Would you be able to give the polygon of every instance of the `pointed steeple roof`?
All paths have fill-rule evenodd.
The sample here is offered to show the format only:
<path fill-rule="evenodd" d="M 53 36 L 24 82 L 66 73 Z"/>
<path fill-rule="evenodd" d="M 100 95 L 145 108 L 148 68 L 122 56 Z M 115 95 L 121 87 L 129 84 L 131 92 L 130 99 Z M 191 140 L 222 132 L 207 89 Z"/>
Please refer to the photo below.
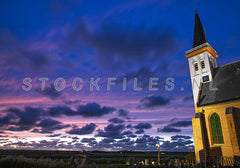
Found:
<path fill-rule="evenodd" d="M 202 25 L 197 11 L 196 9 L 195 15 L 195 19 L 194 32 L 193 47 L 193 48 L 198 46 L 207 42 L 206 36 Z"/>

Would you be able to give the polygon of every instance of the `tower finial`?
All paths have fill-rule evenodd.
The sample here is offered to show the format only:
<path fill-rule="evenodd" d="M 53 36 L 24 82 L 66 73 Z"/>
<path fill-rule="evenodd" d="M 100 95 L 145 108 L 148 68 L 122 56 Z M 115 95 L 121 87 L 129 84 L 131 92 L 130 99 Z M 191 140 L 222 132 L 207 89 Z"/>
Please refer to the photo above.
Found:
<path fill-rule="evenodd" d="M 197 4 L 196 0 L 195 1 L 195 10 L 197 13 Z"/>

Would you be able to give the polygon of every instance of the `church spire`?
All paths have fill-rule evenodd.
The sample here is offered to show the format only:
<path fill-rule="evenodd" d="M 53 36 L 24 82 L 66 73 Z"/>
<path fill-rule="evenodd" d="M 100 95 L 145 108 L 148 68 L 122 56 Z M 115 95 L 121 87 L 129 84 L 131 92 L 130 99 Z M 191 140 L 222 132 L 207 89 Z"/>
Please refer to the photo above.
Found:
<path fill-rule="evenodd" d="M 202 25 L 197 11 L 196 9 L 195 16 L 195 21 L 194 32 L 193 47 L 193 48 L 198 46 L 207 42 L 206 36 Z"/>

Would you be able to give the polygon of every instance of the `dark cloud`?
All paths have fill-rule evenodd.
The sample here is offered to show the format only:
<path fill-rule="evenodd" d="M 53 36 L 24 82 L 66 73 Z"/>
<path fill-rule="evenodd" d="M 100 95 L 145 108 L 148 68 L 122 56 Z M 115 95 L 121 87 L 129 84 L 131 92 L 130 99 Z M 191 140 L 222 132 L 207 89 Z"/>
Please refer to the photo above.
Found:
<path fill-rule="evenodd" d="M 53 131 L 52 130 L 44 129 L 35 128 L 30 132 L 37 133 L 45 134 L 48 133 L 53 133 Z"/>
<path fill-rule="evenodd" d="M 30 63 L 32 69 L 37 70 L 38 70 L 44 67 L 50 63 L 48 58 L 46 54 L 41 51 L 28 51 L 23 49 L 22 51 L 21 48 L 18 52 L 17 56 L 21 58 L 26 60 L 26 62 Z M 27 65 L 26 63 L 25 65 Z"/>
<path fill-rule="evenodd" d="M 0 45 L 1 45 L 0 49 L 2 54 L 0 54 L 1 62 L 0 64 L 1 68 L 8 68 L 15 69 L 23 71 L 23 70 L 27 70 L 33 72 L 39 71 L 45 69 L 49 64 L 50 66 L 49 54 L 51 54 L 47 52 L 40 47 L 39 46 L 35 47 L 35 46 L 28 43 L 24 43 L 24 45 L 17 39 L 11 34 L 7 31 L 0 31 L 0 37 L 1 35 L 0 41 Z"/>
<path fill-rule="evenodd" d="M 68 105 L 76 104 L 81 102 L 81 100 L 64 100 L 63 102 Z"/>
<path fill-rule="evenodd" d="M 124 129 L 125 127 L 125 125 L 123 124 L 116 125 L 110 124 L 108 126 L 104 128 L 105 131 L 109 131 L 110 132 L 114 131 L 118 132 Z"/>
<path fill-rule="evenodd" d="M 139 106 L 141 107 L 145 107 L 150 108 L 160 106 L 166 105 L 170 103 L 170 99 L 162 97 L 163 96 L 147 96 L 140 100 L 141 105 Z"/>
<path fill-rule="evenodd" d="M 10 108 L 5 110 L 6 113 L 8 113 L 4 116 L 0 117 L 1 124 L 0 125 L 2 128 L 3 129 L 14 131 L 22 131 L 29 130 L 35 126 L 38 121 L 40 121 L 44 111 L 43 109 L 39 108 L 37 108 L 27 107 L 23 110 L 16 108 Z M 9 126 L 10 125 L 12 126 Z"/>
<path fill-rule="evenodd" d="M 44 110 L 40 108 L 37 108 L 27 107 L 23 110 L 22 110 L 15 108 L 11 108 L 6 111 L 13 114 L 15 114 L 19 119 L 19 121 L 15 124 L 18 125 L 35 125 L 36 122 L 40 120 L 42 115 L 43 115 Z"/>
<path fill-rule="evenodd" d="M 179 119 L 177 118 L 172 118 L 169 122 L 171 123 L 177 121 Z"/>
<path fill-rule="evenodd" d="M 77 115 L 77 113 L 70 108 L 66 106 L 55 106 L 57 107 L 52 107 L 48 109 L 48 114 L 51 116 L 56 117 L 62 115 L 72 116 L 73 115 Z"/>
<path fill-rule="evenodd" d="M 131 129 L 134 127 L 130 124 L 129 123 L 126 127 L 126 128 Z"/>
<path fill-rule="evenodd" d="M 114 148 L 113 144 L 108 143 L 100 141 L 97 145 L 97 148 L 102 150 L 105 149 L 111 149 L 113 146 Z"/>
<path fill-rule="evenodd" d="M 162 58 L 167 55 L 170 56 L 176 51 L 177 45 L 177 41 L 173 33 L 169 29 L 165 30 L 161 28 L 151 29 L 153 30 L 145 29 L 141 29 L 145 26 L 138 27 L 137 29 L 126 26 L 123 30 L 123 26 L 115 25 L 112 22 L 110 23 L 103 22 L 100 27 L 97 31 L 93 32 L 89 29 L 83 20 L 80 20 L 78 24 L 74 30 L 69 33 L 68 39 L 65 43 L 65 46 L 72 48 L 76 48 L 83 44 L 88 46 L 96 51 L 97 55 L 98 63 L 105 68 L 113 70 L 118 69 L 124 68 L 130 65 L 134 64 L 138 64 L 143 62 L 147 60 L 150 62 L 154 62 Z"/>
<path fill-rule="evenodd" d="M 156 150 L 156 145 L 160 143 L 161 140 L 162 142 L 162 138 L 158 136 L 155 137 L 147 135 L 143 135 L 143 136 L 137 138 L 135 142 L 136 144 L 136 149 L 139 150 L 147 149 L 152 150 Z"/>
<path fill-rule="evenodd" d="M 23 131 L 30 130 L 33 126 L 26 125 L 24 126 L 11 126 L 6 129 L 6 130 L 13 131 Z"/>
<path fill-rule="evenodd" d="M 52 107 L 46 110 L 42 109 L 43 108 L 25 107 L 24 109 L 14 108 L 9 108 L 5 110 L 4 111 L 4 115 L 0 115 L 0 130 L 22 131 L 26 131 L 31 130 L 32 132 L 41 133 L 51 133 L 55 130 L 57 130 L 70 127 L 71 125 L 67 124 L 63 124 L 60 122 L 51 118 L 52 117 L 58 117 L 62 115 L 71 116 L 80 115 L 78 116 L 89 117 L 99 117 L 108 114 L 112 113 L 115 109 L 111 107 L 101 107 L 99 104 L 95 103 L 90 103 L 88 104 L 79 106 L 78 110 L 72 110 L 70 107 L 66 106 L 60 106 Z M 122 119 L 116 120 L 118 119 L 112 119 L 111 122 L 122 122 L 123 120 Z"/>
<path fill-rule="evenodd" d="M 162 145 L 161 144 L 161 149 L 171 151 L 193 151 L 194 149 L 193 145 L 193 141 L 189 140 L 192 137 L 186 136 L 176 135 L 171 137 L 171 141 L 164 141 Z"/>
<path fill-rule="evenodd" d="M 44 127 L 42 128 L 47 127 L 51 127 L 62 123 L 58 121 L 50 118 L 47 118 L 42 120 L 41 121 L 37 126 Z"/>
<path fill-rule="evenodd" d="M 73 128 L 69 131 L 67 131 L 67 133 L 72 134 L 84 135 L 93 133 L 93 132 L 97 126 L 96 124 L 92 123 L 88 124 L 87 124 L 81 128 Z"/>
<path fill-rule="evenodd" d="M 171 136 L 171 140 L 173 141 L 174 140 L 183 139 L 187 140 L 185 139 L 191 139 L 193 137 L 181 135 L 174 135 L 176 136 Z"/>
<path fill-rule="evenodd" d="M 134 134 L 133 134 L 128 135 L 129 138 L 134 138 L 138 136 Z"/>
<path fill-rule="evenodd" d="M 60 141 L 60 139 L 54 139 L 50 140 L 42 140 L 38 142 L 37 141 L 25 142 L 20 141 L 16 142 L 9 142 L 5 144 L 4 145 L 5 148 L 11 148 L 12 145 L 16 145 L 22 148 L 23 149 L 31 149 L 46 150 L 50 150 L 54 149 L 55 150 L 61 148 L 69 149 L 73 149 L 78 150 L 76 149 L 81 149 L 85 146 L 83 144 L 79 143 L 74 143 L 70 142 L 69 144 L 64 141 Z"/>
<path fill-rule="evenodd" d="M 133 133 L 132 131 L 125 131 L 120 134 L 122 135 L 129 135 Z"/>
<path fill-rule="evenodd" d="M 58 106 L 50 108 L 49 107 L 48 113 L 49 115 L 54 117 L 62 115 L 70 116 L 79 115 L 85 117 L 100 117 L 104 115 L 112 113 L 114 110 L 115 112 L 115 108 L 111 107 L 107 107 L 105 106 L 101 107 L 100 104 L 98 104 L 94 102 L 95 103 L 89 103 L 85 105 L 79 105 L 77 111 L 72 110 L 72 109 L 67 106 Z"/>
<path fill-rule="evenodd" d="M 62 135 L 60 134 L 52 134 L 47 137 L 58 137 Z"/>
<path fill-rule="evenodd" d="M 112 146 L 116 148 L 117 149 L 123 149 L 132 150 L 136 150 L 134 148 L 136 147 L 132 146 L 136 143 L 135 142 L 134 140 L 130 140 L 130 138 L 126 139 L 123 139 L 113 143 Z"/>
<path fill-rule="evenodd" d="M 179 121 L 169 124 L 168 125 L 168 126 L 173 127 L 187 127 L 192 125 L 192 122 L 190 121 Z"/>
<path fill-rule="evenodd" d="M 129 138 L 124 138 L 126 139 L 122 139 L 117 142 L 128 142 L 132 140 Z"/>
<path fill-rule="evenodd" d="M 58 92 L 55 88 L 53 84 L 48 87 L 44 87 L 46 88 L 42 91 L 40 88 L 35 90 L 37 91 L 37 92 L 44 96 L 48 97 L 53 100 L 54 100 L 60 97 L 62 93 L 63 92 Z"/>
<path fill-rule="evenodd" d="M 140 123 L 135 126 L 133 127 L 136 129 L 151 129 L 152 128 L 151 124 L 147 123 Z"/>
<path fill-rule="evenodd" d="M 113 139 L 109 138 L 105 138 L 100 141 L 103 143 L 110 143 L 116 141 Z"/>
<path fill-rule="evenodd" d="M 142 134 L 146 132 L 142 129 L 138 129 L 140 130 L 135 131 L 135 134 Z"/>
<path fill-rule="evenodd" d="M 164 128 L 160 129 L 158 129 L 158 132 L 181 132 L 181 129 L 177 129 L 172 127 L 166 126 Z"/>
<path fill-rule="evenodd" d="M 98 143 L 95 138 L 88 138 L 89 140 L 89 142 L 86 142 L 88 145 L 89 146 L 93 149 L 96 150 L 96 148 L 95 148 Z"/>
<path fill-rule="evenodd" d="M 159 124 L 172 123 L 177 121 L 179 119 L 177 118 L 171 118 L 173 119 L 168 120 L 170 121 L 164 120 L 155 121 L 154 124 Z"/>
<path fill-rule="evenodd" d="M 126 117 L 128 116 L 129 112 L 128 111 L 123 109 L 119 109 L 117 112 L 119 116 Z"/>
<path fill-rule="evenodd" d="M 136 143 L 146 143 L 147 142 L 149 137 L 151 136 L 147 135 L 143 135 L 142 137 L 138 138 L 137 137 Z"/>
<path fill-rule="evenodd" d="M 125 129 L 125 125 L 123 124 L 116 125 L 110 124 L 108 126 L 104 128 L 104 132 L 103 130 L 98 130 L 98 134 L 95 136 L 98 136 L 110 138 L 118 138 L 120 139 L 124 136 L 121 134 L 124 129 Z"/>
<path fill-rule="evenodd" d="M 28 142 L 23 142 L 20 140 L 17 142 L 13 142 L 6 139 L 4 146 L 6 148 L 10 148 L 14 145 L 18 145 L 22 148 L 31 149 L 56 149 L 60 148 L 73 149 L 99 150 L 109 149 L 116 150 L 121 150 L 152 151 L 157 151 L 156 145 L 161 142 L 161 150 L 168 151 L 194 151 L 193 141 L 187 136 L 177 135 L 171 137 L 171 141 L 166 141 L 161 137 L 157 136 L 143 135 L 136 138 L 135 140 L 128 137 L 118 140 L 111 138 L 106 137 L 99 142 L 97 142 L 95 138 L 83 138 L 80 142 L 76 141 L 80 138 L 76 137 L 71 137 L 72 139 L 70 142 L 62 141 L 59 139 L 53 139 L 49 141 L 47 140 L 42 140 L 38 142 L 34 141 Z"/>
<path fill-rule="evenodd" d="M 84 117 L 100 117 L 104 115 L 112 113 L 114 110 L 115 112 L 115 108 L 109 107 L 105 107 L 107 106 L 101 107 L 99 104 L 95 103 L 89 103 L 85 105 L 80 105 L 78 108 L 77 112 L 78 114 L 83 116 Z"/>
<path fill-rule="evenodd" d="M 126 142 L 124 143 L 131 141 L 131 139 L 129 138 L 124 138 L 126 139 L 122 139 L 117 142 Z"/>
<path fill-rule="evenodd" d="M 75 136 L 74 137 L 70 137 L 74 140 L 81 139 L 79 137 Z"/>
<path fill-rule="evenodd" d="M 68 124 L 59 124 L 57 125 L 56 125 L 52 127 L 51 126 L 51 130 L 57 130 L 70 127 L 72 125 Z"/>
<path fill-rule="evenodd" d="M 15 117 L 13 114 L 8 114 L 4 116 L 1 116 L 0 119 L 0 127 L 8 126 L 9 125 L 15 123 L 15 119 L 14 121 Z"/>
<path fill-rule="evenodd" d="M 116 123 L 120 124 L 126 121 L 123 120 L 118 118 L 114 118 L 107 120 L 112 123 Z"/>
<path fill-rule="evenodd" d="M 166 121 L 160 120 L 159 121 L 155 121 L 153 124 L 159 125 L 157 124 L 162 124 L 166 123 Z"/>
<path fill-rule="evenodd" d="M 41 127 L 39 128 L 35 128 L 31 131 L 33 132 L 40 133 L 51 133 L 56 130 L 61 130 L 59 129 L 67 128 L 71 126 L 70 124 L 61 124 L 63 123 L 56 120 L 49 118 L 44 118 L 46 119 L 42 119 L 39 124 L 35 125 L 38 127 Z"/>
<path fill-rule="evenodd" d="M 53 131 L 59 130 L 65 128 L 67 128 L 71 126 L 70 124 L 57 124 L 59 125 L 55 125 L 51 127 L 35 128 L 30 132 L 32 132 L 45 134 L 46 133 L 53 133 Z"/>
<path fill-rule="evenodd" d="M 83 143 L 88 143 L 93 141 L 97 141 L 96 140 L 95 138 L 84 138 L 80 141 Z"/>

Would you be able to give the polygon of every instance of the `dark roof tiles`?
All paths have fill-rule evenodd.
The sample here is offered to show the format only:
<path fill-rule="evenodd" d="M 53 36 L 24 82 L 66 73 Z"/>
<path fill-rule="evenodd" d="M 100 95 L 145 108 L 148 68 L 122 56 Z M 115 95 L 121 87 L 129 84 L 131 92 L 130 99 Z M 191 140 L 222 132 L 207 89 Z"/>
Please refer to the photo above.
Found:
<path fill-rule="evenodd" d="M 233 63 L 222 66 L 219 67 L 213 70 L 213 78 L 212 82 L 202 83 L 200 92 L 199 93 L 199 99 L 197 105 L 198 106 L 202 106 L 219 103 L 233 100 L 237 100 L 240 99 L 240 61 L 238 61 Z"/>

